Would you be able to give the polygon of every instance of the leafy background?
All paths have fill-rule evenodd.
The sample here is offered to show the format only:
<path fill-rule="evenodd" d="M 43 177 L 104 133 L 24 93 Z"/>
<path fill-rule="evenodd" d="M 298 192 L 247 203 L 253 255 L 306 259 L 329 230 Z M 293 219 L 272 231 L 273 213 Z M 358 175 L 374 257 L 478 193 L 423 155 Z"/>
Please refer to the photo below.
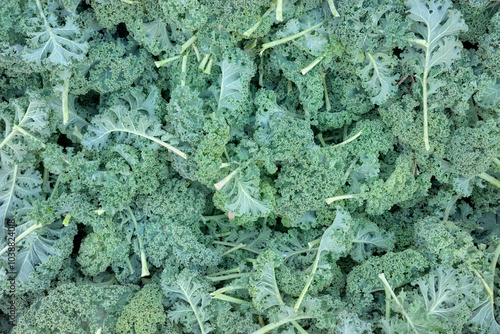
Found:
<path fill-rule="evenodd" d="M 332 1 L 271 0 L 3 0 L 0 9 L 0 293 L 0 330 L 7 333 L 152 333 L 500 333 L 498 292 L 500 153 L 500 2 L 485 0 Z M 7 267 L 10 234 L 5 225 L 8 218 L 16 221 L 16 327 L 8 324 L 9 290 Z"/>

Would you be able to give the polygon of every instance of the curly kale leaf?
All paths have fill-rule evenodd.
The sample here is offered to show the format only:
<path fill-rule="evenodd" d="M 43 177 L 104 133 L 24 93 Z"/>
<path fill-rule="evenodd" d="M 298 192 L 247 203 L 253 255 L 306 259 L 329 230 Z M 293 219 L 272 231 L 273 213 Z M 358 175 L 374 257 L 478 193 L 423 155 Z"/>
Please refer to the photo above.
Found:
<path fill-rule="evenodd" d="M 96 284 L 87 284 L 77 285 L 70 283 L 57 286 L 47 295 L 33 303 L 29 310 L 19 318 L 17 325 L 13 330 L 14 334 L 61 333 L 72 333 L 77 334 L 98 333 L 105 329 L 114 328 L 116 320 L 136 289 L 135 287 L 114 285 L 110 286 L 103 286 Z"/>
<path fill-rule="evenodd" d="M 240 101 L 243 96 L 241 92 L 242 88 L 242 85 L 240 81 L 240 70 L 237 65 L 238 64 L 233 63 L 226 59 L 224 59 L 219 63 L 222 73 L 219 84 L 220 84 L 220 89 L 215 89 L 212 91 L 217 101 L 217 111 L 221 110 L 222 108 L 226 108 L 230 110 L 234 110 L 236 108 L 229 98 L 235 101 Z"/>
<path fill-rule="evenodd" d="M 136 22 L 127 26 L 131 33 L 137 41 L 143 45 L 146 49 L 154 55 L 157 56 L 163 52 L 166 52 L 173 48 L 172 42 L 170 40 L 168 30 L 168 25 L 165 21 L 160 19 L 157 19 L 150 22 Z"/>
<path fill-rule="evenodd" d="M 416 59 L 418 63 L 413 66 L 422 85 L 422 103 L 424 122 L 424 130 L 423 137 L 426 150 L 429 151 L 430 147 L 428 129 L 428 97 L 446 83 L 436 78 L 441 72 L 437 69 L 443 67 L 450 68 L 453 61 L 459 57 L 459 52 L 462 44 L 453 37 L 462 31 L 466 31 L 467 27 L 464 22 L 459 13 L 455 11 L 448 11 L 451 5 L 450 1 L 439 2 L 432 1 L 428 3 L 418 0 L 408 0 L 406 5 L 410 6 L 409 17 L 414 22 L 413 27 L 413 31 L 419 35 L 422 39 L 411 40 L 416 49 L 422 51 L 417 53 L 413 52 L 409 56 Z"/>
<path fill-rule="evenodd" d="M 398 76 L 396 75 L 392 75 L 392 68 L 394 64 L 394 59 L 387 55 L 379 53 L 380 54 L 375 54 L 365 53 L 368 60 L 368 64 L 364 68 L 359 71 L 359 74 L 364 83 L 365 87 L 370 91 L 372 96 L 371 101 L 375 104 L 381 104 L 385 102 L 397 88 L 395 81 Z"/>
<path fill-rule="evenodd" d="M 5 125 L 3 139 L 0 144 L 0 156 L 3 163 L 12 163 L 16 161 L 20 161 L 26 156 L 33 144 L 44 146 L 44 141 L 50 133 L 50 129 L 48 121 L 48 111 L 44 102 L 37 94 L 30 94 L 29 99 L 23 98 L 11 100 L 9 106 L 0 114 L 0 118 Z"/>
<path fill-rule="evenodd" d="M 57 18 L 53 15 L 46 16 L 40 0 L 35 0 L 39 13 L 42 18 L 44 24 L 40 27 L 40 31 L 31 35 L 28 44 L 29 48 L 24 51 L 23 58 L 29 62 L 34 62 L 39 65 L 49 63 L 57 65 L 69 65 L 73 61 L 82 61 L 87 52 L 88 46 L 85 40 L 85 35 L 83 35 L 78 27 L 73 21 L 71 17 L 67 17 L 64 26 L 57 26 Z"/>
<path fill-rule="evenodd" d="M 0 169 L 0 240 L 4 241 L 4 223 L 6 219 L 12 216 L 12 212 L 24 213 L 31 207 L 30 200 L 40 197 L 41 191 L 42 178 L 39 172 L 31 168 L 23 171 L 19 165 L 9 166 L 11 165 L 2 165 Z"/>
<path fill-rule="evenodd" d="M 230 213 L 232 213 L 236 216 L 248 215 L 252 217 L 266 216 L 270 211 L 270 205 L 265 200 L 261 200 L 260 173 L 259 169 L 255 166 L 252 166 L 247 169 L 246 173 L 240 172 L 238 168 L 220 182 L 215 185 L 218 190 L 222 190 L 218 194 L 219 198 L 222 198 L 223 209 Z"/>
<path fill-rule="evenodd" d="M 154 142 L 185 158 L 186 154 L 156 137 L 165 136 L 165 131 L 161 129 L 161 125 L 156 120 L 142 116 L 136 112 L 132 112 L 121 106 L 115 106 L 108 110 L 108 112 L 95 117 L 92 122 L 93 126 L 89 126 L 88 131 L 83 137 L 82 144 L 86 147 L 92 149 L 101 149 L 108 146 L 110 135 L 114 134 L 120 140 L 126 139 L 130 135 L 144 138 Z"/>
<path fill-rule="evenodd" d="M 281 264 L 282 264 L 282 259 L 276 252 L 269 250 L 259 255 L 254 263 L 254 270 L 249 282 L 250 283 L 249 292 L 252 297 L 253 304 L 257 310 L 261 312 L 275 306 L 282 306 L 284 303 L 279 290 L 278 284 L 276 279 L 275 268 Z"/>
<path fill-rule="evenodd" d="M 163 282 L 162 287 L 164 293 L 173 307 L 168 312 L 168 316 L 175 322 L 180 323 L 187 327 L 190 332 L 198 334 L 205 334 L 213 331 L 208 321 L 210 317 L 206 309 L 209 305 L 211 301 L 210 296 L 206 291 L 206 287 L 199 283 L 195 272 L 185 270 L 179 274 L 176 281 L 171 284 L 167 282 Z"/>

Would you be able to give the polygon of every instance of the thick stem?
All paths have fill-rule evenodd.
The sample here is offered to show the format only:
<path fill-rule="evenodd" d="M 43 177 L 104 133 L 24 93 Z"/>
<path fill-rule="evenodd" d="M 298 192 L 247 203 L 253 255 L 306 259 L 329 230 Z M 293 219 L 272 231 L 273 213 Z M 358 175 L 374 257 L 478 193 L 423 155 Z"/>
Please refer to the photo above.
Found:
<path fill-rule="evenodd" d="M 220 241 L 215 241 L 212 243 L 216 244 L 230 247 L 234 247 L 238 245 L 236 245 L 232 243 Z M 240 248 L 242 249 L 256 254 L 260 254 L 261 253 L 245 246 L 244 246 Z"/>
<path fill-rule="evenodd" d="M 312 267 L 311 272 L 309 275 L 309 278 L 300 295 L 294 307 L 294 311 L 297 312 L 313 280 L 319 262 L 320 256 L 321 255 L 319 249 L 318 250 L 315 260 Z"/>
<path fill-rule="evenodd" d="M 181 86 L 185 86 L 185 82 L 187 67 L 187 61 L 189 53 L 189 51 L 183 56 L 182 60 L 181 73 Z"/>
<path fill-rule="evenodd" d="M 203 71 L 203 73 L 207 74 L 211 74 L 211 69 L 213 65 L 213 57 L 211 57 L 208 62 L 207 66 L 206 67 Z"/>
<path fill-rule="evenodd" d="M 243 277 L 248 275 L 248 273 L 234 273 L 236 274 L 231 274 L 222 276 L 214 277 L 207 277 L 207 279 L 213 282 L 225 281 L 226 280 L 238 278 Z"/>
<path fill-rule="evenodd" d="M 304 75 L 308 73 L 311 70 L 325 58 L 325 55 L 321 55 L 323 56 L 318 57 L 312 62 L 310 64 L 300 71 L 302 75 Z"/>
<path fill-rule="evenodd" d="M 59 175 L 54 186 L 54 187 L 48 200 L 50 201 L 53 197 L 60 184 L 60 175 Z"/>
<path fill-rule="evenodd" d="M 229 302 L 231 303 L 243 305 L 243 304 L 247 304 L 250 303 L 246 301 L 241 299 L 229 296 L 220 293 L 218 294 L 212 293 L 210 294 L 212 299 L 217 299 Z"/>
<path fill-rule="evenodd" d="M 137 230 L 138 232 L 138 225 L 135 217 L 130 207 L 127 207 L 127 210 L 133 222 L 135 229 L 139 245 L 141 262 L 141 277 L 150 276 L 150 273 L 148 269 L 147 261 L 145 252 L 143 247 L 142 238 L 138 235 Z"/>
<path fill-rule="evenodd" d="M 342 195 L 329 198 L 325 199 L 325 201 L 327 204 L 331 204 L 332 203 L 339 200 L 355 198 L 356 197 L 360 195 L 358 194 L 349 194 L 347 195 Z"/>
<path fill-rule="evenodd" d="M 390 319 L 390 315 L 391 311 L 390 306 L 391 295 L 387 288 L 385 288 L 385 296 L 386 300 L 385 311 L 385 316 L 386 320 L 388 320 Z"/>
<path fill-rule="evenodd" d="M 184 43 L 181 47 L 181 54 L 185 51 L 196 41 L 198 37 L 197 35 L 194 35 Z"/>
<path fill-rule="evenodd" d="M 279 21 L 283 21 L 282 10 L 283 12 L 283 0 L 277 0 L 276 15 L 276 20 Z"/>
<path fill-rule="evenodd" d="M 202 60 L 201 61 L 198 67 L 200 70 L 204 70 L 208 61 L 211 56 L 211 54 L 206 54 Z"/>
<path fill-rule="evenodd" d="M 430 56 L 430 46 L 427 44 L 425 54 L 425 65 L 424 69 L 422 82 L 423 88 L 423 120 L 424 142 L 426 151 L 430 151 L 429 135 L 428 128 L 428 116 L 427 93 L 427 84 Z"/>
<path fill-rule="evenodd" d="M 227 218 L 227 215 L 225 214 L 220 214 L 222 215 L 206 216 L 202 216 L 201 219 L 204 222 L 217 220 L 221 220 Z"/>
<path fill-rule="evenodd" d="M 261 16 L 259 20 L 251 27 L 246 31 L 242 34 L 246 37 L 250 37 L 250 35 L 254 33 L 258 28 L 261 24 L 264 18 L 268 16 L 272 11 L 277 4 L 278 3 L 274 2 L 273 3 L 269 9 L 265 12 L 263 16 Z M 280 0 L 278 0 L 279 3 Z"/>
<path fill-rule="evenodd" d="M 215 188 L 220 191 L 239 171 L 239 169 L 237 168 L 223 179 L 214 185 Z"/>
<path fill-rule="evenodd" d="M 218 272 L 213 274 L 207 275 L 207 277 L 214 277 L 224 275 L 224 274 L 239 273 L 241 272 L 241 270 L 238 266 L 237 268 L 235 268 Z"/>
<path fill-rule="evenodd" d="M 329 7 L 331 12 L 334 17 L 340 17 L 340 16 L 337 10 L 336 9 L 335 5 L 333 1 L 334 0 L 327 0 Z"/>
<path fill-rule="evenodd" d="M 362 131 L 359 131 L 357 134 L 346 140 L 340 143 L 333 146 L 331 147 L 339 147 L 347 144 L 351 142 L 357 138 L 362 134 Z"/>
<path fill-rule="evenodd" d="M 297 316 L 288 318 L 284 318 L 275 323 L 273 323 L 269 324 L 254 332 L 251 334 L 263 334 L 268 332 L 287 323 L 304 319 L 310 319 L 313 317 L 306 315 L 301 315 Z"/>
<path fill-rule="evenodd" d="M 17 244 L 28 235 L 32 232 L 44 226 L 40 223 L 33 225 L 26 230 L 15 239 L 15 244 Z M 0 256 L 1 256 L 8 250 L 9 246 L 7 246 L 1 250 L 0 251 Z"/>
<path fill-rule="evenodd" d="M 292 323 L 292 324 L 297 330 L 300 334 L 310 334 L 307 331 L 294 320 L 290 322 Z"/>
<path fill-rule="evenodd" d="M 388 291 L 389 293 L 392 297 L 398 306 L 400 308 L 401 312 L 407 321 L 410 326 L 411 326 L 415 333 L 418 333 L 413 322 L 406 312 L 403 306 L 393 291 L 385 277 L 384 273 L 383 273 L 378 276 L 382 281 L 387 294 Z"/>
<path fill-rule="evenodd" d="M 500 180 L 499 180 L 488 174 L 484 172 L 478 175 L 479 177 L 497 187 L 500 188 Z"/>
<path fill-rule="evenodd" d="M 304 35 L 316 29 L 328 21 L 326 20 L 323 21 L 305 30 L 294 35 L 289 36 L 278 40 L 263 44 L 262 49 L 260 53 L 260 56 L 262 56 L 263 52 L 269 48 L 275 47 L 276 46 L 290 41 L 299 38 Z"/>
<path fill-rule="evenodd" d="M 316 136 L 323 147 L 326 147 L 326 143 L 323 137 L 322 133 L 320 133 Z"/>
<path fill-rule="evenodd" d="M 166 64 L 176 60 L 182 57 L 180 56 L 182 55 L 176 55 L 178 56 L 170 57 L 168 58 L 160 61 L 156 61 L 154 62 L 155 64 L 158 68 L 165 65 Z"/>
<path fill-rule="evenodd" d="M 239 249 L 241 249 L 245 247 L 246 245 L 242 243 L 239 244 L 223 253 L 222 256 L 225 256 Z"/>
<path fill-rule="evenodd" d="M 199 51 L 199 50 L 195 44 L 192 44 L 192 47 L 194 51 L 198 62 L 199 62 L 203 59 L 201 59 L 201 55 Z"/>
<path fill-rule="evenodd" d="M 65 126 L 68 122 L 69 118 L 69 83 L 70 75 L 67 75 L 64 81 L 62 95 L 62 105 L 63 123 Z"/>

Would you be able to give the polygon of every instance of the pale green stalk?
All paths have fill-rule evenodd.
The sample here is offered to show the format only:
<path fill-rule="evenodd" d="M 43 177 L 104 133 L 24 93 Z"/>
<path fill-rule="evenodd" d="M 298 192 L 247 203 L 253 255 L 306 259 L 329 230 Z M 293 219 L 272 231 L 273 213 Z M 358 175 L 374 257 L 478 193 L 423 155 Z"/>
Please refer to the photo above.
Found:
<path fill-rule="evenodd" d="M 255 24 L 242 34 L 246 37 L 250 37 L 250 35 L 254 33 L 258 28 L 261 24 L 264 18 L 268 16 L 272 11 L 277 4 L 276 2 L 277 1 L 273 2 L 271 6 L 260 18 Z M 278 0 L 279 3 L 280 0 Z M 278 14 L 278 9 L 277 12 Z"/>
<path fill-rule="evenodd" d="M 262 49 L 260 53 L 260 56 L 262 56 L 263 52 L 268 49 L 276 46 L 293 40 L 299 38 L 304 35 L 318 28 L 322 25 L 328 21 L 326 20 L 323 21 L 305 30 L 294 35 L 289 36 L 278 40 L 263 44 Z"/>
<path fill-rule="evenodd" d="M 500 180 L 499 180 L 488 174 L 484 172 L 478 175 L 479 177 L 497 187 L 500 188 Z"/>
<path fill-rule="evenodd" d="M 127 210 L 133 222 L 136 232 L 140 251 L 141 263 L 141 268 L 142 272 L 141 273 L 141 277 L 150 276 L 150 273 L 148 268 L 146 256 L 143 245 L 142 240 L 142 239 L 137 233 L 138 229 L 138 225 L 135 217 L 130 207 L 128 205 Z"/>
<path fill-rule="evenodd" d="M 340 17 L 340 16 L 337 10 L 336 9 L 335 5 L 333 1 L 334 0 L 327 0 L 329 7 L 333 16 L 336 17 Z"/>
<path fill-rule="evenodd" d="M 67 125 L 69 118 L 69 83 L 70 75 L 67 75 L 64 81 L 62 95 L 62 107 L 63 121 L 63 125 Z"/>
<path fill-rule="evenodd" d="M 331 147 L 339 147 L 347 144 L 351 142 L 357 138 L 362 134 L 362 131 L 359 131 L 359 132 L 350 138 L 340 143 L 333 146 Z"/>
<path fill-rule="evenodd" d="M 324 59 L 326 55 L 323 55 L 317 58 L 307 66 L 303 69 L 300 71 L 302 75 L 304 75 L 308 73 L 311 70 Z"/>
<path fill-rule="evenodd" d="M 279 21 L 283 21 L 283 15 L 282 17 L 283 7 L 283 0 L 277 0 L 276 15 L 276 20 Z"/>
<path fill-rule="evenodd" d="M 294 317 L 284 318 L 275 323 L 273 323 L 269 324 L 254 332 L 251 334 L 263 334 L 268 332 L 285 324 L 290 322 L 295 321 L 306 319 L 310 319 L 313 317 L 306 315 L 299 315 Z"/>
<path fill-rule="evenodd" d="M 15 239 L 15 244 L 17 244 L 28 235 L 32 232 L 44 226 L 43 225 L 42 223 L 41 223 L 37 223 L 39 224 L 34 224 L 17 237 Z M 8 250 L 9 246 L 7 246 L 1 250 L 0 251 L 0 256 L 2 256 Z"/>
<path fill-rule="evenodd" d="M 398 306 L 400 308 L 401 312 L 410 326 L 414 331 L 415 333 L 419 333 L 418 332 L 413 322 L 405 310 L 403 306 L 399 300 L 390 286 L 384 274 L 385 273 L 383 273 L 378 275 L 378 277 L 382 280 L 387 295 L 387 290 L 391 296 Z"/>
<path fill-rule="evenodd" d="M 155 64 L 158 68 L 165 65 L 166 64 L 176 60 L 182 57 L 180 56 L 182 55 L 175 55 L 177 56 L 170 57 L 166 59 L 160 61 L 156 61 L 154 62 Z"/>
<path fill-rule="evenodd" d="M 356 194 L 349 194 L 347 195 L 342 195 L 329 198 L 325 199 L 325 202 L 328 204 L 330 204 L 336 201 L 342 200 L 345 199 L 349 199 L 354 198 L 360 195 Z"/>
<path fill-rule="evenodd" d="M 204 70 L 209 59 L 211 55 L 212 54 L 206 54 L 201 61 L 198 67 L 200 70 Z"/>
<path fill-rule="evenodd" d="M 181 47 L 181 54 L 185 51 L 196 41 L 198 37 L 197 35 L 194 35 L 184 43 Z"/>

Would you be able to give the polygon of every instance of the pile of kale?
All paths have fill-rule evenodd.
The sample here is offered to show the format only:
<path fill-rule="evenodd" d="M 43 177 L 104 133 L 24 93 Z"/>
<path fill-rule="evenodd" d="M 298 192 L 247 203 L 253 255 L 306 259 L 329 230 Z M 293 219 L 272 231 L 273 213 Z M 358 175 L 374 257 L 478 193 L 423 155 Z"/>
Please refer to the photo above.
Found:
<path fill-rule="evenodd" d="M 498 261 L 500 245 L 500 2 L 493 0 L 250 0 L 1 0 L 0 17 L 0 331 L 16 333 L 138 333 L 260 334 L 265 333 L 500 333 Z M 15 305 L 15 324 L 10 318 L 13 300 Z"/>

